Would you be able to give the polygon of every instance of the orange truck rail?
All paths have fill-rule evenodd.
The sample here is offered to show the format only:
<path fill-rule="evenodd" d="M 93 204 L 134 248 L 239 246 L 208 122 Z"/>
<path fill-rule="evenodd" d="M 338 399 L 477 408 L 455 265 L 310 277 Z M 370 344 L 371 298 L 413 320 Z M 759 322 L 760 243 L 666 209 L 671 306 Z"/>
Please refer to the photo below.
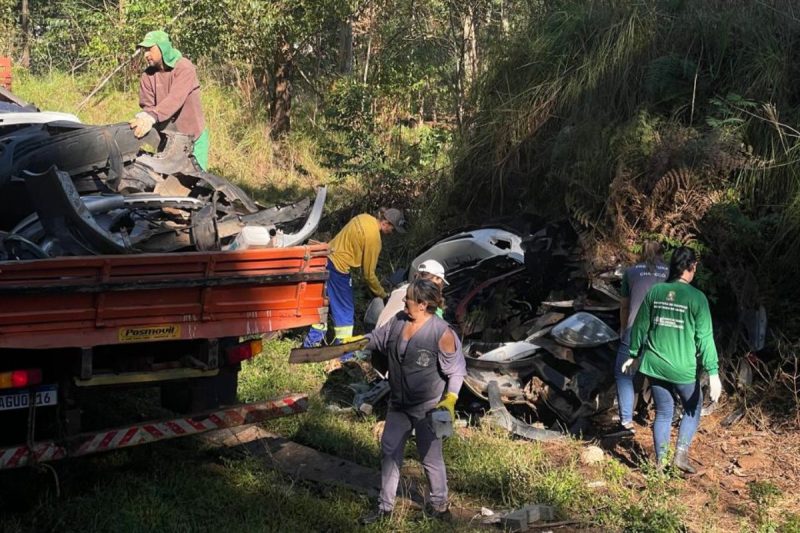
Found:
<path fill-rule="evenodd" d="M 328 248 L 325 243 L 287 248 L 253 249 L 237 252 L 210 252 L 79 257 L 0 263 L 0 348 L 41 349 L 74 347 L 81 348 L 135 342 L 197 339 L 249 335 L 305 326 L 326 320 L 327 310 L 324 292 Z"/>

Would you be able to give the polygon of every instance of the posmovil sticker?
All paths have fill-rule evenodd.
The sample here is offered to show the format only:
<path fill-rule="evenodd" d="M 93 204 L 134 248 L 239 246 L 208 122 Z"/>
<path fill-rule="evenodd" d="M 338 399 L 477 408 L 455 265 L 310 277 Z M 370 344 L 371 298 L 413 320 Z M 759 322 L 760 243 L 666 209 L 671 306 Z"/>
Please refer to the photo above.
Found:
<path fill-rule="evenodd" d="M 179 324 L 161 324 L 159 325 L 154 325 L 131 327 L 123 327 L 119 329 L 118 338 L 120 342 L 136 342 L 171 339 L 179 339 L 181 336 L 181 328 Z"/>

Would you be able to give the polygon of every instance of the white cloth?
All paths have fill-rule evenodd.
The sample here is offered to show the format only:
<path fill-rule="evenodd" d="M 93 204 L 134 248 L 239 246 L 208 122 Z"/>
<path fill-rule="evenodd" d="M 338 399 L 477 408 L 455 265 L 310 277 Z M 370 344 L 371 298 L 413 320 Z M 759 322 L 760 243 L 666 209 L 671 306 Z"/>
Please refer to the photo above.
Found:
<path fill-rule="evenodd" d="M 621 366 L 621 373 L 631 375 L 635 374 L 635 371 L 633 365 L 636 360 L 632 358 L 628 358 Z"/>
<path fill-rule="evenodd" d="M 377 321 L 376 328 L 383 326 L 385 324 L 400 311 L 404 310 L 405 304 L 403 300 L 407 292 L 408 285 L 407 283 L 392 291 Z"/>

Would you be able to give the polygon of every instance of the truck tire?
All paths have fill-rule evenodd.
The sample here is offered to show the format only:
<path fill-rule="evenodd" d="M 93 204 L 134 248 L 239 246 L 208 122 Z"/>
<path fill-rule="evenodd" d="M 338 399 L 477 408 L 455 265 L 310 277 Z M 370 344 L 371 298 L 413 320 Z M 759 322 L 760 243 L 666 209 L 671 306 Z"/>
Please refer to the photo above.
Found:
<path fill-rule="evenodd" d="M 183 414 L 199 412 L 215 409 L 222 405 L 236 404 L 236 392 L 238 384 L 238 377 L 239 367 L 223 367 L 217 376 L 206 378 L 201 378 L 188 381 L 166 383 L 161 386 L 161 402 L 162 406 L 175 412 Z"/>

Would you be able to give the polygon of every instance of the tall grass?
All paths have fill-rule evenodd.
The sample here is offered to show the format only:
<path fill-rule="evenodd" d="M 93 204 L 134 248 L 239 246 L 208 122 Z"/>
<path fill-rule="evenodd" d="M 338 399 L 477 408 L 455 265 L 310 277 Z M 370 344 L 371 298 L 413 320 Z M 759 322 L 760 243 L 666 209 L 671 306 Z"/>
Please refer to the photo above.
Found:
<path fill-rule="evenodd" d="M 524 19 L 475 89 L 476 112 L 458 145 L 446 212 L 452 219 L 480 221 L 487 217 L 528 211 L 552 217 L 569 217 L 587 242 L 603 242 L 601 261 L 614 262 L 609 250 L 624 250 L 639 233 L 656 233 L 669 243 L 700 243 L 716 258 L 707 263 L 715 272 L 722 291 L 735 293 L 741 307 L 766 303 L 771 316 L 781 322 L 787 315 L 781 301 L 787 292 L 800 298 L 800 283 L 787 274 L 800 259 L 800 187 L 797 124 L 800 120 L 800 104 L 795 81 L 800 73 L 796 53 L 800 24 L 790 0 L 683 2 L 568 1 L 530 4 Z M 745 227 L 761 231 L 755 241 L 746 238 Z M 743 276 L 755 281 L 755 288 L 742 288 Z"/>
<path fill-rule="evenodd" d="M 528 14 L 528 23 L 510 39 L 503 55 L 491 65 L 476 91 L 479 110 L 462 144 L 455 169 L 455 192 L 465 199 L 475 217 L 512 211 L 521 205 L 534 210 L 568 214 L 567 193 L 579 188 L 603 197 L 620 155 L 610 142 L 624 125 L 643 109 L 702 129 L 712 97 L 734 92 L 759 101 L 772 102 L 789 119 L 798 109 L 790 74 L 798 70 L 784 47 L 795 38 L 799 22 L 790 16 L 790 2 L 623 3 L 597 0 L 588 2 L 569 1 L 557 3 L 557 7 L 534 7 Z"/>
<path fill-rule="evenodd" d="M 599 2 L 566 2 L 563 10 L 531 11 L 528 25 L 508 43 L 507 54 L 491 67 L 477 89 L 480 110 L 464 140 L 455 169 L 455 186 L 476 218 L 515 211 L 529 207 L 554 214 L 563 213 L 566 193 L 573 181 L 581 182 L 585 190 L 608 177 L 608 157 L 603 150 L 606 140 L 598 128 L 604 119 L 613 121 L 635 109 L 636 99 L 620 91 L 617 101 L 597 105 L 598 95 L 613 96 L 618 88 L 637 83 L 636 72 L 629 68 L 651 44 L 656 23 L 651 14 L 640 12 L 649 8 L 627 8 Z M 572 148 L 566 161 L 557 159 L 557 123 L 568 124 L 562 134 L 568 136 Z M 565 171 L 563 175 L 551 175 L 548 169 L 551 165 Z M 584 136 L 581 132 L 588 123 L 592 127 Z M 590 167 L 582 156 L 593 156 Z M 522 205 L 533 200 L 534 206 Z"/>

